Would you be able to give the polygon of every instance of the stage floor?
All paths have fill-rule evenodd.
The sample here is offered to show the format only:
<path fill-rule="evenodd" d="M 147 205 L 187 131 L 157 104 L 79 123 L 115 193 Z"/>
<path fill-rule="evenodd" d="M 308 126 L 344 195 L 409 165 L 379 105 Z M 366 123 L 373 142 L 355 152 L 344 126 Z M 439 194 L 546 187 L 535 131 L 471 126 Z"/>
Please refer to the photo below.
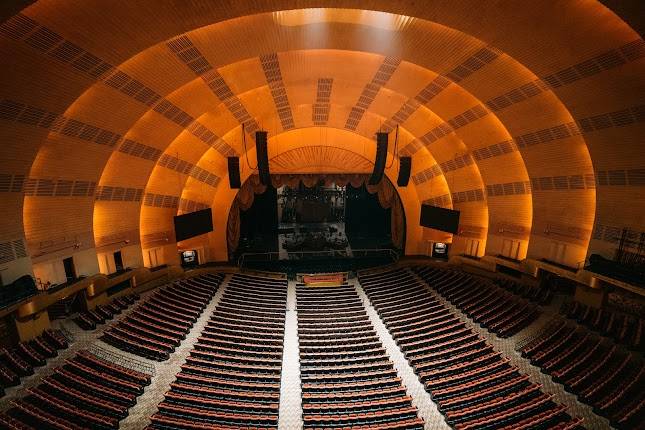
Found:
<path fill-rule="evenodd" d="M 343 240 L 348 244 L 344 251 L 348 257 L 353 257 L 352 251 L 347 237 L 345 231 L 345 224 L 341 222 L 325 222 L 323 223 L 280 223 L 278 227 L 279 229 L 278 240 L 279 256 L 280 260 L 287 260 L 291 258 L 297 258 L 300 251 L 296 252 L 291 252 L 291 257 L 289 252 L 284 248 L 284 244 L 289 240 L 299 236 L 303 236 L 307 233 L 312 232 L 325 232 L 331 237 L 336 239 Z M 321 252 L 321 251 L 302 249 L 306 252 Z M 336 230 L 332 233 L 329 233 L 331 228 Z"/>

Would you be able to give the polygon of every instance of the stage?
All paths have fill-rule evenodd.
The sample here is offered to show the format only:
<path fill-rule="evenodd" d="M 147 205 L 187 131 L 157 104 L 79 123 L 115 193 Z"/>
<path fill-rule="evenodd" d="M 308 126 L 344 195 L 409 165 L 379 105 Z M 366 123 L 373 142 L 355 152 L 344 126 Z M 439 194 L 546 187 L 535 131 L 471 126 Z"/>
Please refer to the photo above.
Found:
<path fill-rule="evenodd" d="M 280 223 L 278 229 L 278 240 L 279 256 L 280 260 L 299 259 L 303 253 L 312 253 L 333 251 L 339 254 L 344 254 L 348 257 L 354 257 L 345 232 L 345 224 L 342 222 L 321 222 L 319 223 Z"/>

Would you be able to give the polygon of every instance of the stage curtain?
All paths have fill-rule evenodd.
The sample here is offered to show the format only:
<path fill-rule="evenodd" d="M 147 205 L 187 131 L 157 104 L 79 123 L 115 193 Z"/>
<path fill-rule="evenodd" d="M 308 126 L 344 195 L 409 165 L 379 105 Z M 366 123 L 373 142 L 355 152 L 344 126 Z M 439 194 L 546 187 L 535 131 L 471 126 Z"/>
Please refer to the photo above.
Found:
<path fill-rule="evenodd" d="M 240 212 L 239 205 L 236 198 L 233 202 L 230 211 L 227 226 L 227 243 L 229 252 L 234 252 L 237 248 L 239 243 L 240 231 Z"/>
<path fill-rule="evenodd" d="M 391 213 L 391 236 L 393 244 L 396 248 L 401 249 L 403 246 L 405 222 L 402 204 L 397 194 L 395 194 L 393 199 Z"/>

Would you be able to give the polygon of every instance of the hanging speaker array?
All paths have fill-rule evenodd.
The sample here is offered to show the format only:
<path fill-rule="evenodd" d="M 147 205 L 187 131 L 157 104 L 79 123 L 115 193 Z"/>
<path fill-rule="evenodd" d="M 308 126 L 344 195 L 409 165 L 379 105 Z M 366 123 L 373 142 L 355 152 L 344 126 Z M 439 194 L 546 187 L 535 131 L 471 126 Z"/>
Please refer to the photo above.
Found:
<path fill-rule="evenodd" d="M 382 179 L 384 172 L 386 161 L 387 156 L 388 138 L 388 133 L 382 132 L 377 132 L 376 135 L 377 146 L 376 150 L 376 154 L 373 172 L 368 182 L 370 186 L 371 185 L 377 185 Z"/>
<path fill-rule="evenodd" d="M 408 184 L 410 176 L 412 164 L 412 160 L 409 156 L 407 157 L 400 157 L 399 172 L 397 180 L 397 185 L 400 187 L 406 187 Z"/>
<path fill-rule="evenodd" d="M 257 161 L 257 166 L 259 174 L 260 183 L 264 185 L 270 185 L 270 176 L 268 156 L 267 139 L 267 131 L 256 131 L 255 134 L 256 145 Z"/>
<path fill-rule="evenodd" d="M 239 161 L 239 157 L 228 157 L 227 162 L 228 160 L 228 173 L 230 188 L 233 189 L 237 189 L 241 188 L 240 167 Z"/>

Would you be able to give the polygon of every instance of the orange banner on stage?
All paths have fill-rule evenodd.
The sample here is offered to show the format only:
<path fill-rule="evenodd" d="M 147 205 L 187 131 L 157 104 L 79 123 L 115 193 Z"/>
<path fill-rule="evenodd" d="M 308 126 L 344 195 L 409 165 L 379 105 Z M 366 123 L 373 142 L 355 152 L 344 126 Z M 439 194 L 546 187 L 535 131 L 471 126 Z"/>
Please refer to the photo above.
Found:
<path fill-rule="evenodd" d="M 333 274 L 309 275 L 305 275 L 302 277 L 302 281 L 305 285 L 310 286 L 338 286 L 344 283 L 345 278 L 343 273 Z"/>

